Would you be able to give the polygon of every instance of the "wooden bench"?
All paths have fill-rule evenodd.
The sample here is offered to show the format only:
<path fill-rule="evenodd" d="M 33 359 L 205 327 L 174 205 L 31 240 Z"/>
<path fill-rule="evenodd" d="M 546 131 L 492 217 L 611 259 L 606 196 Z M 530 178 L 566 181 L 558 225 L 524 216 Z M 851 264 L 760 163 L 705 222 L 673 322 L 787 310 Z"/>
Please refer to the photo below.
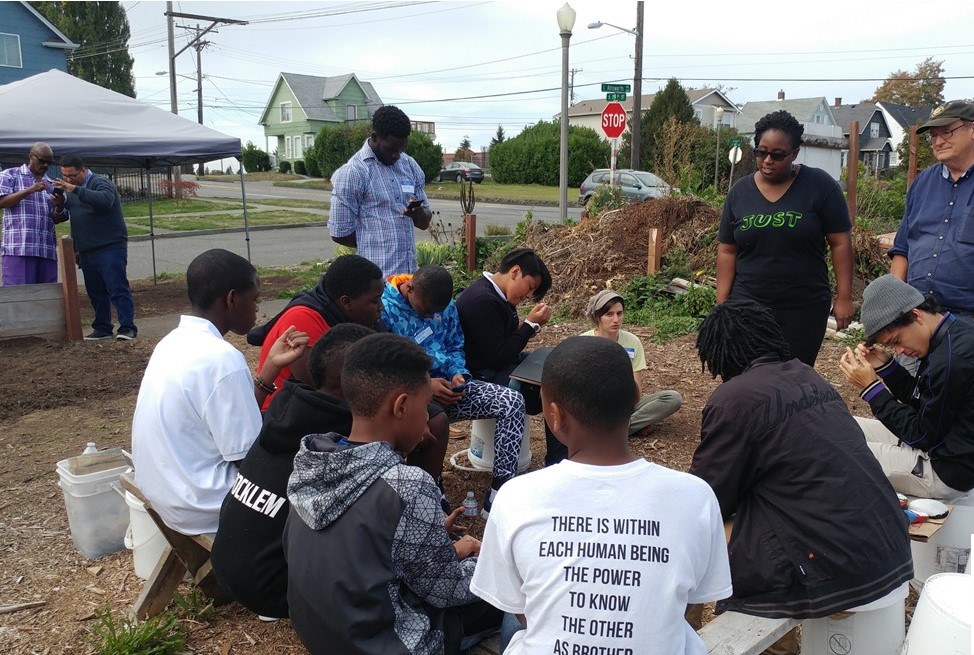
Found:
<path fill-rule="evenodd" d="M 56 283 L 4 286 L 0 286 L 0 339 L 24 337 L 38 337 L 55 340 L 80 340 L 82 336 L 79 306 L 79 296 L 73 242 L 69 237 L 62 237 L 58 244 L 58 262 L 60 281 Z"/>
<path fill-rule="evenodd" d="M 212 537 L 205 535 L 187 536 L 168 527 L 135 484 L 130 473 L 120 476 L 120 485 L 139 500 L 162 534 L 167 544 L 133 607 L 135 617 L 142 620 L 160 613 L 171 602 L 180 583 L 189 575 L 194 585 L 206 596 L 221 604 L 230 600 L 214 576 L 210 560 L 210 551 L 212 547 Z"/>
<path fill-rule="evenodd" d="M 728 611 L 716 617 L 698 631 L 706 646 L 708 654 L 717 655 L 756 655 L 771 645 L 800 623 L 794 619 L 774 619 L 751 616 L 732 611 Z"/>

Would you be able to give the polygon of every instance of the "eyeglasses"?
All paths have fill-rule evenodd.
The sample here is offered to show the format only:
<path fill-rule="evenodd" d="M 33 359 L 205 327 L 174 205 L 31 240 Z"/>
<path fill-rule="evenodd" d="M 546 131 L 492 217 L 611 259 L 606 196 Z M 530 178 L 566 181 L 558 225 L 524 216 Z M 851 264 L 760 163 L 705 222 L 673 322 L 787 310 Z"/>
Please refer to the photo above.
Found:
<path fill-rule="evenodd" d="M 40 163 L 49 166 L 55 163 L 53 160 L 42 159 L 32 152 L 28 154 L 35 159 Z"/>
<path fill-rule="evenodd" d="M 770 156 L 773 161 L 780 162 L 795 151 L 793 150 L 782 153 L 783 152 L 773 152 L 761 149 L 754 149 L 753 153 L 756 159 L 764 159 Z"/>
<path fill-rule="evenodd" d="M 960 125 L 952 129 L 947 129 L 934 133 L 933 130 L 929 131 L 926 136 L 928 142 L 933 143 L 936 138 L 942 138 L 946 141 L 951 139 L 954 132 L 969 125 L 964 121 Z"/>

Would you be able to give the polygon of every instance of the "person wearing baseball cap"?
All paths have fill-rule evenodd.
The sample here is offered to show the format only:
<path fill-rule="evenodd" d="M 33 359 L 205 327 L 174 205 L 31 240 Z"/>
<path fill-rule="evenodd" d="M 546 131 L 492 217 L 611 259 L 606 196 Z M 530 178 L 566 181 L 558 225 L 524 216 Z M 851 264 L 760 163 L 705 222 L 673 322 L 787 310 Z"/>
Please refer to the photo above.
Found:
<path fill-rule="evenodd" d="M 664 390 L 643 396 L 639 372 L 647 368 L 643 345 L 637 336 L 621 328 L 624 310 L 624 299 L 617 293 L 608 289 L 603 289 L 590 298 L 587 305 L 586 314 L 595 328 L 585 332 L 580 336 L 596 336 L 606 338 L 616 342 L 624 348 L 629 357 L 639 397 L 629 423 L 629 435 L 631 436 L 654 425 L 680 409 L 682 398 L 679 393 L 673 390 Z"/>
<path fill-rule="evenodd" d="M 953 100 L 933 110 L 929 119 L 917 128 L 917 133 L 926 135 L 938 163 L 921 172 L 908 190 L 906 210 L 892 246 L 887 253 L 891 260 L 891 273 L 923 293 L 932 295 L 939 305 L 967 323 L 974 317 L 974 222 L 971 218 L 974 210 L 974 104 L 964 100 Z"/>
<path fill-rule="evenodd" d="M 974 325 L 957 319 L 950 311 L 942 311 L 933 300 L 893 275 L 888 274 L 871 281 L 864 291 L 860 316 L 867 339 L 854 350 L 847 348 L 838 365 L 848 382 L 861 390 L 860 395 L 869 405 L 876 420 L 856 417 L 870 447 L 896 491 L 904 494 L 930 498 L 954 498 L 974 488 Z M 915 378 L 892 357 L 888 350 L 919 359 L 919 369 Z"/>

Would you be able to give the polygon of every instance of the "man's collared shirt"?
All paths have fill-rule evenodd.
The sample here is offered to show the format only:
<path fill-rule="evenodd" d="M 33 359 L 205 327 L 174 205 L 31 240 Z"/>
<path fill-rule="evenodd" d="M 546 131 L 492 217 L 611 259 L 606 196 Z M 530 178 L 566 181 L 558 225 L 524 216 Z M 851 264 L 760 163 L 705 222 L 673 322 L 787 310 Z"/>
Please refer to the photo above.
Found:
<path fill-rule="evenodd" d="M 946 166 L 939 163 L 925 170 L 918 176 L 908 192 L 906 211 L 888 255 L 902 255 L 908 259 L 907 283 L 923 293 L 933 293 L 938 303 L 945 307 L 969 310 L 974 309 L 974 166 L 956 181 L 951 179 Z"/>
<path fill-rule="evenodd" d="M 332 237 L 343 237 L 355 233 L 357 243 L 357 254 L 368 259 L 381 268 L 385 277 L 415 271 L 417 267 L 413 220 L 401 213 L 406 207 L 410 195 L 423 201 L 428 210 L 428 201 L 424 193 L 425 175 L 416 161 L 404 153 L 391 167 L 383 164 L 377 159 L 367 139 L 361 149 L 332 176 L 333 188 L 328 226 Z"/>
<path fill-rule="evenodd" d="M 3 233 L 0 254 L 14 256 L 56 259 L 55 227 L 50 215 L 52 208 L 49 190 L 30 194 L 16 204 L 3 210 Z M 0 173 L 0 196 L 8 195 L 31 187 L 37 180 L 26 164 L 19 167 L 7 169 Z M 45 175 L 42 179 L 49 189 L 53 186 L 52 180 Z"/>

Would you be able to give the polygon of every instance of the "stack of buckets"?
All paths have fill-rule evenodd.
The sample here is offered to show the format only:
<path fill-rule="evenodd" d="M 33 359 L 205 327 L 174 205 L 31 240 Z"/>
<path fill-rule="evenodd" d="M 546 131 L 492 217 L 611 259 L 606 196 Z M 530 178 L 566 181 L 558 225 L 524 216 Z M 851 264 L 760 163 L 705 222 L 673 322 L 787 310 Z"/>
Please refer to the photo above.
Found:
<path fill-rule="evenodd" d="M 136 574 L 147 580 L 166 545 L 164 539 L 138 499 L 126 492 L 124 499 L 118 480 L 121 475 L 131 471 L 131 458 L 123 449 L 116 448 L 99 451 L 90 442 L 83 454 L 59 461 L 56 467 L 59 477 L 58 483 L 63 493 L 73 543 L 82 555 L 90 559 L 121 550 L 127 545 L 133 550 Z"/>
<path fill-rule="evenodd" d="M 489 471 L 493 469 L 494 449 L 494 435 L 496 424 L 496 419 L 477 419 L 472 422 L 470 446 L 467 455 L 471 464 L 475 469 Z M 517 470 L 519 474 L 527 471 L 531 464 L 530 429 L 530 416 L 524 415 L 524 432 L 519 453 Z"/>

